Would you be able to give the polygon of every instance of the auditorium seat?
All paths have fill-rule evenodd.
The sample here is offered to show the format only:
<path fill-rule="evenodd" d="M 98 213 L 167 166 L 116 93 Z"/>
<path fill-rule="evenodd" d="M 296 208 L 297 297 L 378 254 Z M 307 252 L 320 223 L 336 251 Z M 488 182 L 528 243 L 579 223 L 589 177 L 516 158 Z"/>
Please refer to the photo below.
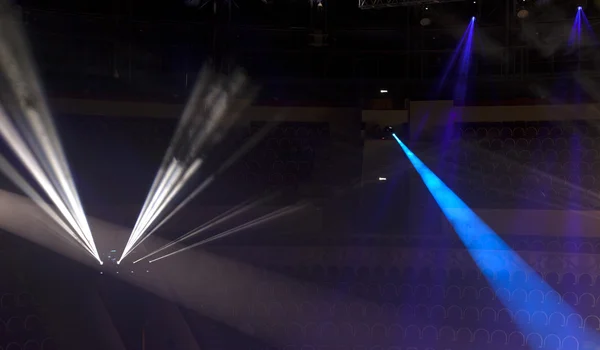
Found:
<path fill-rule="evenodd" d="M 438 338 L 440 344 L 449 344 L 453 343 L 456 339 L 456 334 L 453 328 L 451 327 L 446 326 L 439 329 Z M 443 347 L 446 348 L 446 346 Z"/>
<path fill-rule="evenodd" d="M 340 337 L 341 340 L 352 340 L 354 337 L 355 333 L 354 328 L 352 324 L 348 322 L 343 322 L 338 326 L 338 330 Z"/>
<path fill-rule="evenodd" d="M 544 296 L 543 291 L 535 289 L 537 290 L 533 290 L 529 291 L 527 298 L 528 303 L 530 303 L 534 309 L 539 309 L 542 305 L 544 302 Z"/>
<path fill-rule="evenodd" d="M 418 346 L 420 342 L 421 338 L 421 329 L 416 325 L 408 325 L 405 330 L 404 343 L 408 346 Z"/>
<path fill-rule="evenodd" d="M 548 323 L 551 328 L 563 327 L 564 326 L 566 322 L 566 318 L 565 317 L 562 313 L 558 312 L 555 312 L 550 315 L 549 319 L 549 323 Z"/>
<path fill-rule="evenodd" d="M 578 339 L 572 336 L 567 336 L 569 337 L 565 337 L 562 341 L 562 349 L 577 350 L 581 349 L 580 348 L 580 345 Z"/>
<path fill-rule="evenodd" d="M 548 324 L 548 316 L 546 312 L 542 311 L 535 311 L 531 316 L 530 322 L 535 325 L 538 326 L 544 325 L 544 326 Z"/>
<path fill-rule="evenodd" d="M 479 299 L 483 305 L 492 305 L 492 302 L 493 304 L 495 298 L 495 294 L 493 290 L 489 287 L 485 287 L 480 289 L 478 295 L 479 295 Z"/>
<path fill-rule="evenodd" d="M 393 324 L 388 327 L 387 332 L 388 343 L 400 343 L 404 337 L 404 328 L 399 324 Z"/>
<path fill-rule="evenodd" d="M 6 327 L 7 325 L 7 332 L 9 333 L 16 334 L 23 331 L 25 329 L 24 326 L 23 319 L 19 317 L 11 317 L 7 322 Z"/>
<path fill-rule="evenodd" d="M 28 315 L 25 319 L 25 329 L 29 332 L 30 332 L 34 334 L 40 334 L 43 330 L 43 324 L 40 318 L 36 315 Z"/>
<path fill-rule="evenodd" d="M 518 331 L 514 331 L 509 334 L 508 339 L 508 345 L 512 348 L 516 349 L 523 348 L 525 345 L 525 338 L 524 334 Z"/>
<path fill-rule="evenodd" d="M 462 326 L 470 329 L 475 328 L 480 324 L 479 311 L 474 307 L 470 306 L 470 307 L 465 308 L 463 312 L 462 322 Z"/>
<path fill-rule="evenodd" d="M 430 314 L 429 318 L 432 323 L 436 325 L 442 325 L 444 321 L 446 318 L 446 310 L 444 306 L 440 305 L 434 305 L 430 310 Z"/>
<path fill-rule="evenodd" d="M 574 329 L 582 330 L 583 328 L 583 321 L 582 316 L 576 313 L 571 313 L 568 317 L 567 315 L 566 326 L 571 330 L 576 330 Z"/>
<path fill-rule="evenodd" d="M 473 335 L 470 329 L 466 328 L 461 328 L 457 330 L 456 335 L 456 340 L 455 340 L 459 345 L 459 347 L 463 347 L 470 343 L 473 337 Z"/>
<path fill-rule="evenodd" d="M 513 313 L 508 309 L 505 308 L 498 311 L 497 322 L 498 328 L 502 329 L 503 330 L 509 329 L 512 324 L 513 317 Z"/>
<path fill-rule="evenodd" d="M 457 304 L 460 302 L 461 296 L 461 292 L 460 288 L 456 285 L 454 285 L 449 287 L 446 291 L 446 304 Z"/>
<path fill-rule="evenodd" d="M 567 292 L 563 294 L 562 295 L 562 302 L 573 307 L 575 307 L 578 303 L 578 295 L 573 292 Z M 573 289 L 571 286 L 571 289 L 564 289 L 567 290 L 571 290 Z"/>
<path fill-rule="evenodd" d="M 491 344 L 492 344 L 497 347 L 507 345 L 508 341 L 508 334 L 503 330 L 495 330 L 491 332 L 490 340 Z"/>
<path fill-rule="evenodd" d="M 559 293 L 553 290 L 547 292 L 544 297 L 544 304 L 548 307 L 553 307 L 560 304 L 562 302 L 562 298 Z"/>
<path fill-rule="evenodd" d="M 595 296 L 589 293 L 584 293 L 579 296 L 579 300 L 577 308 L 581 312 L 587 314 L 585 315 L 590 314 L 595 312 L 593 309 L 595 305 Z"/>
<path fill-rule="evenodd" d="M 387 330 L 385 324 L 379 323 L 375 323 L 371 328 L 371 338 L 376 340 L 381 341 L 386 338 L 386 334 Z"/>
<path fill-rule="evenodd" d="M 438 342 L 438 335 L 439 331 L 436 327 L 429 325 L 431 326 L 427 326 L 422 329 L 421 336 L 423 340 L 424 345 L 429 346 L 431 347 L 436 345 Z"/>
<path fill-rule="evenodd" d="M 475 287 L 469 286 L 470 287 L 465 287 L 462 292 L 461 301 L 461 305 L 465 306 L 472 305 L 477 301 L 477 297 L 478 293 Z"/>
<path fill-rule="evenodd" d="M 354 342 L 355 344 L 368 345 L 372 343 L 371 334 L 371 329 L 368 324 L 364 323 L 355 323 L 354 326 L 355 335 Z"/>
<path fill-rule="evenodd" d="M 17 305 L 17 301 L 15 295 L 10 293 L 9 293 L 2 295 L 0 302 L 2 308 L 4 309 L 8 309 L 15 308 Z"/>

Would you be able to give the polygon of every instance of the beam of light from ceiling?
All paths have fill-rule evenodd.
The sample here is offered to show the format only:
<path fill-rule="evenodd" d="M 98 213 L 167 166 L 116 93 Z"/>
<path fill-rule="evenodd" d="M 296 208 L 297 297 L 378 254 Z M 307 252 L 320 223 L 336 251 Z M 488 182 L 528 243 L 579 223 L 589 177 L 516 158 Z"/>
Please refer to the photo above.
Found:
<path fill-rule="evenodd" d="M 466 96 L 468 79 L 469 71 L 471 62 L 473 42 L 473 36 L 476 22 L 473 16 L 466 31 L 467 38 L 466 38 L 463 49 L 461 54 L 457 80 L 454 91 L 454 97 L 455 101 L 464 101 Z"/>
<path fill-rule="evenodd" d="M 199 170 L 203 162 L 203 158 L 208 152 L 210 148 L 220 142 L 238 117 L 242 109 L 246 107 L 254 93 L 254 89 L 248 86 L 247 77 L 241 72 L 237 72 L 226 78 L 217 75 L 206 67 L 201 73 L 183 113 L 136 222 L 119 261 L 121 261 L 158 228 L 163 221 L 156 225 L 157 220 L 165 216 L 165 212 L 178 197 L 186 186 Z M 204 188 L 213 181 L 215 176 L 209 176 L 200 187 Z M 233 104 L 236 99 L 237 105 Z"/>
<path fill-rule="evenodd" d="M 265 137 L 272 128 L 276 126 L 282 117 L 278 116 L 273 119 L 274 123 L 268 123 L 255 134 L 241 147 L 222 163 L 218 169 L 204 180 L 171 211 L 159 222 L 153 225 L 152 229 L 131 248 L 130 251 L 132 251 L 141 244 L 157 230 L 175 215 L 202 192 L 222 173 L 230 167 L 241 157 L 253 148 L 261 140 Z"/>
<path fill-rule="evenodd" d="M 268 195 L 254 201 L 250 200 L 234 207 L 220 214 L 176 239 L 134 261 L 134 264 L 173 246 L 198 235 L 218 225 L 244 213 L 275 197 L 275 195 Z"/>
<path fill-rule="evenodd" d="M 10 148 L 36 181 L 70 226 L 69 234 L 74 233 L 78 236 L 77 240 L 100 263 L 102 263 L 98 253 L 62 147 L 48 107 L 46 103 L 26 41 L 18 22 L 13 16 L 8 4 L 3 1 L 0 4 L 0 71 L 2 75 L 0 82 L 0 98 L 2 107 L 0 113 L 0 133 Z"/>
<path fill-rule="evenodd" d="M 188 246 L 179 249 L 149 261 L 151 263 L 158 261 L 194 248 L 228 236 L 248 228 L 254 227 L 298 211 L 306 206 L 304 203 L 300 205 L 292 205 L 281 208 L 245 223 L 236 227 L 230 229 Z"/>
<path fill-rule="evenodd" d="M 583 12 L 580 6 L 576 14 L 569 36 L 567 44 L 569 48 L 576 49 L 580 49 L 581 39 L 581 15 Z"/>
<path fill-rule="evenodd" d="M 528 277 L 526 285 L 515 287 L 527 290 L 538 290 L 545 295 L 554 291 L 537 273 L 488 226 L 446 185 L 394 134 L 394 138 L 400 146 L 458 236 L 489 283 L 496 290 L 508 287 L 509 281 L 494 278 L 506 268 L 512 277 L 517 271 L 525 272 Z M 563 341 L 563 349 L 565 340 L 569 340 L 578 334 L 584 343 L 598 344 L 599 339 L 595 333 L 583 330 L 577 325 L 567 323 L 563 325 L 545 324 L 533 322 L 527 322 L 519 318 L 513 320 L 524 333 L 555 334 Z M 549 316 L 555 314 L 562 315 L 568 322 L 568 316 L 575 314 L 571 306 L 563 303 L 551 305 L 528 303 L 526 299 L 512 298 L 499 292 L 497 296 L 505 306 L 514 314 L 520 310 L 526 310 L 531 316 L 537 311 L 543 311 Z M 502 262 L 502 256 L 512 263 L 506 266 Z"/>
<path fill-rule="evenodd" d="M 469 39 L 472 29 L 474 23 L 474 19 L 472 19 L 465 30 L 450 59 L 445 67 L 437 86 L 436 95 L 439 95 L 442 91 L 444 87 L 446 81 L 456 62 L 461 55 L 464 49 L 463 48 L 465 44 Z"/>

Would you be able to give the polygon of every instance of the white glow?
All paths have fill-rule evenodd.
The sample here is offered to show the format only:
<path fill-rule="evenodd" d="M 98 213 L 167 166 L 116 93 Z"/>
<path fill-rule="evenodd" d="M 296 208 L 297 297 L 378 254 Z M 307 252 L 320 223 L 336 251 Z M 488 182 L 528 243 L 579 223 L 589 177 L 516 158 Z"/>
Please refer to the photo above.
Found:
<path fill-rule="evenodd" d="M 381 89 L 380 92 L 381 93 L 383 94 L 388 93 L 388 90 L 384 89 Z"/>
<path fill-rule="evenodd" d="M 0 22 L 0 73 L 4 78 L 3 89 L 7 90 L 5 105 L 0 107 L 0 134 L 17 157 L 39 186 L 52 205 L 48 205 L 39 193 L 14 169 L 10 163 L 3 160 L 2 169 L 29 196 L 63 229 L 81 246 L 100 262 L 100 259 L 63 150 L 47 104 L 44 97 L 26 41 L 21 29 L 9 12 L 3 11 Z"/>
<path fill-rule="evenodd" d="M 385 177 L 379 177 L 378 180 L 381 181 L 385 181 L 388 179 Z"/>
<path fill-rule="evenodd" d="M 225 231 L 196 243 L 182 248 L 152 260 L 149 262 L 155 262 L 174 255 L 194 248 L 199 246 L 230 235 L 248 228 L 250 228 L 289 214 L 297 211 L 305 207 L 305 205 L 297 205 L 295 206 L 287 206 L 274 211 L 257 218 L 238 226 Z"/>
<path fill-rule="evenodd" d="M 136 263 L 160 252 L 197 235 L 213 227 L 239 215 L 240 215 L 274 197 L 273 195 L 269 196 L 265 196 L 258 200 L 245 202 L 220 214 L 203 224 L 188 232 L 175 240 L 168 243 L 154 251 L 153 251 L 133 262 Z"/>
<path fill-rule="evenodd" d="M 192 199 L 206 188 L 214 180 L 216 175 L 226 168 L 242 153 L 248 150 L 245 146 L 241 148 L 214 173 L 207 176 L 200 186 L 182 200 L 178 197 L 201 167 L 203 155 L 223 138 L 240 114 L 241 108 L 249 104 L 250 98 L 241 95 L 252 91 L 247 88 L 247 80 L 244 74 L 237 72 L 226 79 L 205 68 L 201 73 L 183 113 L 146 199 L 119 261 L 123 260 L 129 254 Z M 239 102 L 235 106 L 230 101 L 235 99 Z M 171 211 L 171 206 L 176 206 Z"/>

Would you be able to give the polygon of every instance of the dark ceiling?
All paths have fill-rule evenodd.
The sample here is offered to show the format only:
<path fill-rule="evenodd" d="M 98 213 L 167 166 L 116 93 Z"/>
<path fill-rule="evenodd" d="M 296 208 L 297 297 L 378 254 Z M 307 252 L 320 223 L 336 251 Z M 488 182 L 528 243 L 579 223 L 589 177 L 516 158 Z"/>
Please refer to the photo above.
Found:
<path fill-rule="evenodd" d="M 311 7 L 308 0 L 250 0 L 236 1 L 218 0 L 160 1 L 150 2 L 138 0 L 98 2 L 55 0 L 21 0 L 22 16 L 50 94 L 81 94 L 88 96 L 103 94 L 111 98 L 131 98 L 132 91 L 141 96 L 161 95 L 163 99 L 179 99 L 185 96 L 200 66 L 210 59 L 223 72 L 240 65 L 255 79 L 262 83 L 271 102 L 284 99 L 337 100 L 337 92 L 353 103 L 378 91 L 382 85 L 394 86 L 395 98 L 428 98 L 432 84 L 443 70 L 471 17 L 477 15 L 477 26 L 470 78 L 479 85 L 475 89 L 483 99 L 531 97 L 529 85 L 548 79 L 570 79 L 573 72 L 584 72 L 593 77 L 597 68 L 596 39 L 584 42 L 585 55 L 569 53 L 566 43 L 578 5 L 584 6 L 591 28 L 595 28 L 597 8 L 596 2 L 526 0 L 522 1 L 502 0 L 461 1 L 435 5 L 359 10 L 356 1 L 324 0 L 324 8 Z M 515 14 L 525 7 L 531 15 L 526 21 L 519 20 Z M 423 27 L 419 23 L 424 16 L 432 20 L 431 26 Z M 498 84 L 517 80 L 519 84 Z M 572 86 L 563 80 L 560 85 Z M 507 87 L 498 93 L 498 86 Z"/>

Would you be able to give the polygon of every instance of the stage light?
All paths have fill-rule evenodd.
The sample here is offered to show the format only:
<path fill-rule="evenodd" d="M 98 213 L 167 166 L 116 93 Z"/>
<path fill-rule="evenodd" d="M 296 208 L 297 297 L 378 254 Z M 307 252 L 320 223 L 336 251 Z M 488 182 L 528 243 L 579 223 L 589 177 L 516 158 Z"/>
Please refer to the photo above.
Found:
<path fill-rule="evenodd" d="M 378 180 L 381 181 L 385 181 L 388 179 L 385 177 L 379 177 Z"/>
<path fill-rule="evenodd" d="M 582 6 L 578 6 L 577 10 L 578 8 L 578 11 L 582 10 Z"/>
<path fill-rule="evenodd" d="M 471 19 L 471 21 L 475 21 L 476 19 L 474 15 Z"/>
<path fill-rule="evenodd" d="M 524 19 L 528 18 L 529 14 L 528 10 L 523 8 L 524 9 L 520 9 L 517 13 L 517 17 L 520 19 Z"/>
<path fill-rule="evenodd" d="M 388 90 L 384 89 L 381 89 L 380 92 L 381 93 L 383 94 L 388 93 Z"/>

